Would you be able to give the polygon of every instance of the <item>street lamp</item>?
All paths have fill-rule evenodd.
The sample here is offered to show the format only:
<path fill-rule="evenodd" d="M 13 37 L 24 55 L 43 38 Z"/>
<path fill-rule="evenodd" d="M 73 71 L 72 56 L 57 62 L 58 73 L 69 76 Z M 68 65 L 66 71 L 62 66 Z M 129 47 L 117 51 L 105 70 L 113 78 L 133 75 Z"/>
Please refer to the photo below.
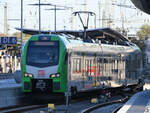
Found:
<path fill-rule="evenodd" d="M 21 56 L 20 62 L 21 72 L 22 74 L 22 69 L 23 71 L 22 66 L 22 54 L 23 40 L 23 0 L 21 0 L 21 48 L 20 52 Z"/>

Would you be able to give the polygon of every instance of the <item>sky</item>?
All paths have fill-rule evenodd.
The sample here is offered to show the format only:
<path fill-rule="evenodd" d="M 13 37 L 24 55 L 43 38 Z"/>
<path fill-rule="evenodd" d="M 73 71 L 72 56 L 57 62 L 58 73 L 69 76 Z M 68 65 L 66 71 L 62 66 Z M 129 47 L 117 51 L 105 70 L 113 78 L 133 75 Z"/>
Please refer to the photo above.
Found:
<path fill-rule="evenodd" d="M 120 7 L 116 5 L 111 5 L 112 3 L 119 4 L 123 4 L 131 6 L 135 7 L 134 6 L 130 0 L 56 0 L 41 0 L 41 3 L 50 3 L 56 5 L 60 5 L 62 6 L 73 7 L 66 10 L 58 10 L 57 13 L 56 25 L 58 30 L 66 29 L 67 30 L 79 30 L 83 29 L 78 17 L 73 15 L 72 13 L 76 11 L 84 11 L 82 10 L 90 11 L 94 12 L 96 15 L 96 28 L 109 27 L 115 29 L 116 27 L 123 28 L 127 30 L 128 28 L 129 33 L 134 34 L 135 34 L 138 29 L 144 24 L 148 24 L 150 20 L 149 19 L 149 15 L 146 14 L 137 9 L 126 8 L 124 7 Z M 0 0 L 0 33 L 4 33 L 4 4 L 8 3 L 7 4 L 7 21 L 9 29 L 8 33 L 12 34 L 17 31 L 14 29 L 17 27 L 21 28 L 20 27 L 20 20 L 15 21 L 10 19 L 20 19 L 21 12 L 20 9 L 21 0 Z M 23 0 L 23 28 L 36 29 L 38 29 L 39 22 L 38 15 L 38 6 L 34 6 L 28 5 L 34 3 L 38 3 L 38 0 Z M 52 6 L 41 6 L 41 29 L 44 30 L 54 30 L 54 10 L 47 10 L 45 9 L 55 8 Z M 89 24 L 89 28 L 95 28 L 94 23 L 95 16 L 90 16 Z M 110 19 L 111 19 L 112 24 L 107 24 L 107 21 L 103 21 Z M 84 21 L 86 20 L 86 16 L 82 15 Z M 83 4 L 86 2 L 86 5 Z"/>

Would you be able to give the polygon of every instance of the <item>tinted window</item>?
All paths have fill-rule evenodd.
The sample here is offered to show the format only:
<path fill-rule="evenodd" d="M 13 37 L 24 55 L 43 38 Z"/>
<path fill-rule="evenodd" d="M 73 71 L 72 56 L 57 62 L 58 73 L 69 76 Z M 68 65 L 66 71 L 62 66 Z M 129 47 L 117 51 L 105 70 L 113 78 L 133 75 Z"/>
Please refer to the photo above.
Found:
<path fill-rule="evenodd" d="M 29 43 L 27 55 L 27 64 L 32 66 L 41 67 L 45 67 L 49 66 L 56 65 L 58 64 L 59 56 L 59 43 L 58 41 L 48 42 L 40 42 L 30 41 Z"/>

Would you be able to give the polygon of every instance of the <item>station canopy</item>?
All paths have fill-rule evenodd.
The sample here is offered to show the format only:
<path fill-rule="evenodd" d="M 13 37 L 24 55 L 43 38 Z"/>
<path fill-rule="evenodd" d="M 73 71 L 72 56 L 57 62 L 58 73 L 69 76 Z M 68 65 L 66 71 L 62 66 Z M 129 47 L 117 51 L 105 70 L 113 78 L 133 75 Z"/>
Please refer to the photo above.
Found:
<path fill-rule="evenodd" d="M 138 8 L 144 12 L 148 14 L 150 14 L 150 0 L 131 0 L 134 5 Z"/>
<path fill-rule="evenodd" d="M 123 35 L 115 30 L 114 30 L 110 28 L 98 28 L 96 29 L 87 29 L 86 31 L 87 37 L 88 37 L 92 39 L 106 38 L 109 37 L 111 39 L 119 40 L 124 41 L 128 41 L 128 39 Z M 64 34 L 68 34 L 78 37 L 83 37 L 84 33 L 84 31 L 82 30 L 58 30 L 55 32 L 56 31 L 52 31 L 48 30 L 50 31 L 41 31 L 42 34 L 62 34 L 60 33 Z M 39 31 L 38 30 L 28 29 L 23 29 L 23 33 L 33 35 L 39 34 Z M 21 30 L 20 28 L 16 28 L 17 30 Z"/>

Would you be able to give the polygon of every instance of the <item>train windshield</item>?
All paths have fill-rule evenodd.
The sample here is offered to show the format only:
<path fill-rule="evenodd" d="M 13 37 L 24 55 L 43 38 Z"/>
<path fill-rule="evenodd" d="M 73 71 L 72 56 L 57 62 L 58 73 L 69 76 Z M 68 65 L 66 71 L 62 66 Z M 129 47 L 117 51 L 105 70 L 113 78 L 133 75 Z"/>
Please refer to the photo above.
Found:
<path fill-rule="evenodd" d="M 28 51 L 27 54 L 27 65 L 29 65 L 39 67 L 45 67 L 50 66 L 57 65 L 59 60 L 59 42 L 57 41 L 46 42 L 30 41 L 29 44 L 27 51 Z"/>

